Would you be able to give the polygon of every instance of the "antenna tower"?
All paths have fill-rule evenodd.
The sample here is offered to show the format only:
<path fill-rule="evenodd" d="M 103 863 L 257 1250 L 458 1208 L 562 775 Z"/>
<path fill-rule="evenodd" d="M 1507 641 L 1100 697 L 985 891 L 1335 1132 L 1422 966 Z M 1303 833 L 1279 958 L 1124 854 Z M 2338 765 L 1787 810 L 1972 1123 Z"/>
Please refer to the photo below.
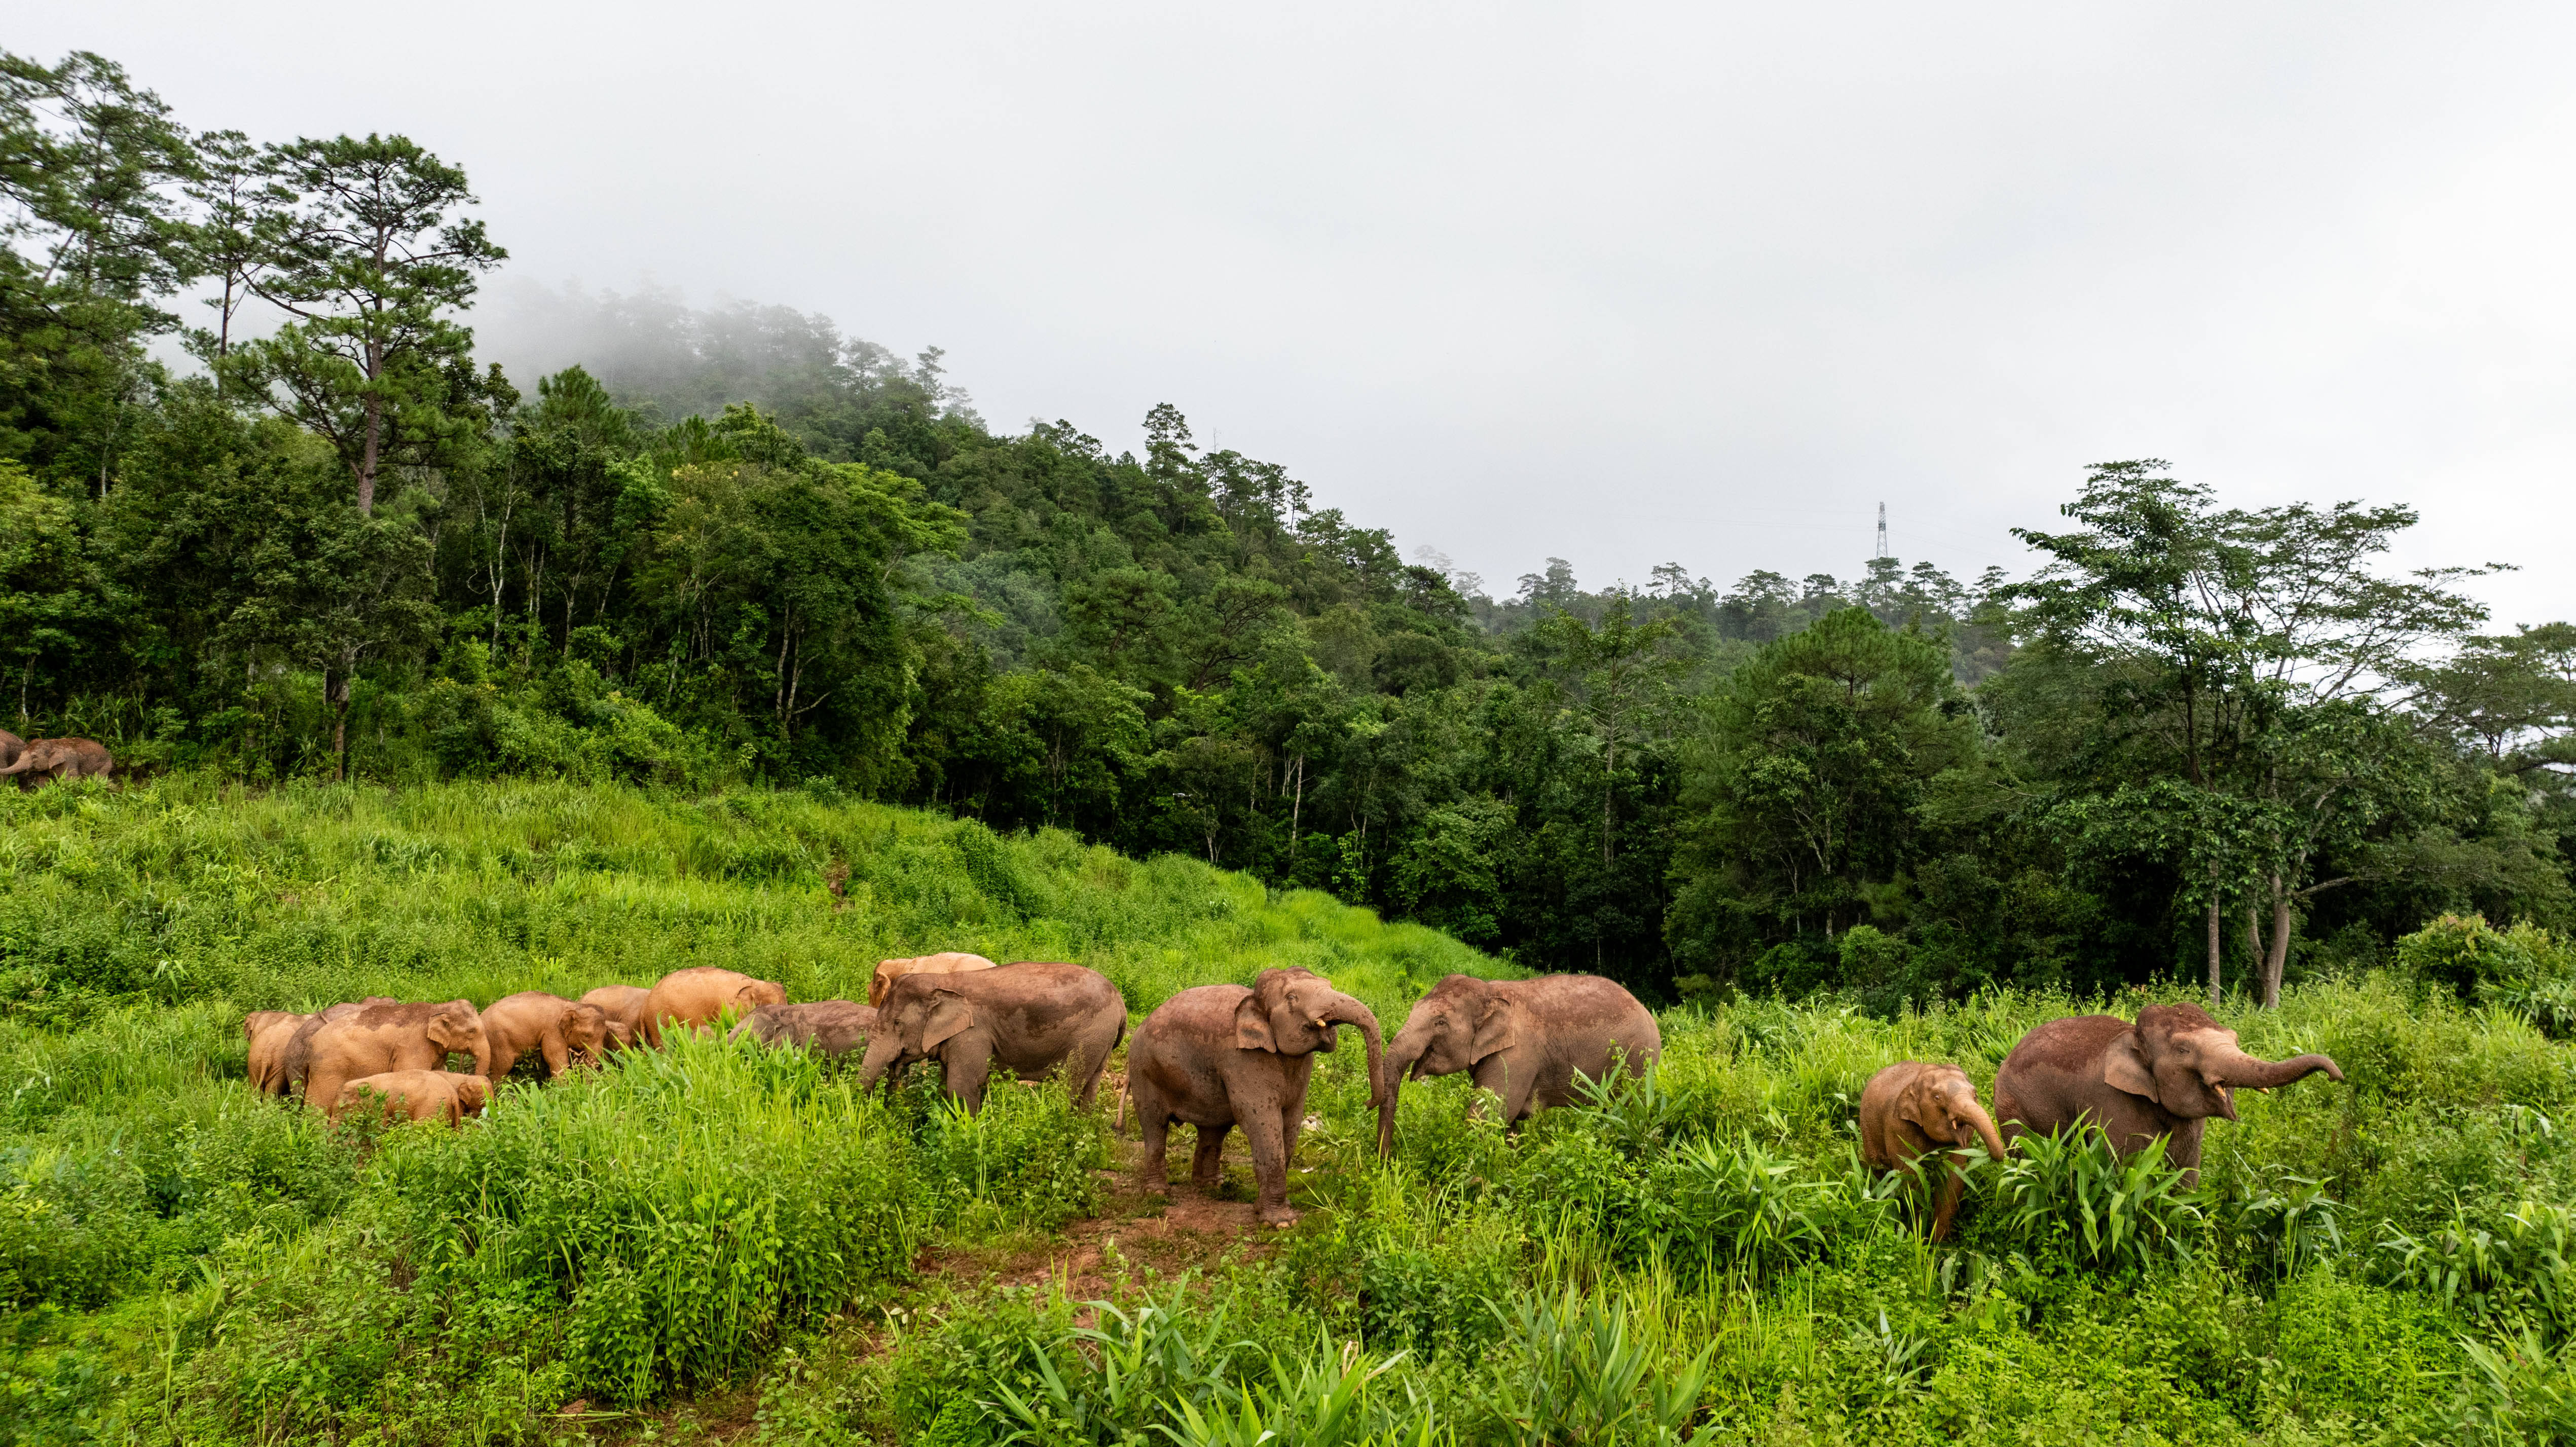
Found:
<path fill-rule="evenodd" d="M 1886 505 L 1883 501 L 1878 506 L 1875 559 L 1885 559 L 1889 557 Z"/>

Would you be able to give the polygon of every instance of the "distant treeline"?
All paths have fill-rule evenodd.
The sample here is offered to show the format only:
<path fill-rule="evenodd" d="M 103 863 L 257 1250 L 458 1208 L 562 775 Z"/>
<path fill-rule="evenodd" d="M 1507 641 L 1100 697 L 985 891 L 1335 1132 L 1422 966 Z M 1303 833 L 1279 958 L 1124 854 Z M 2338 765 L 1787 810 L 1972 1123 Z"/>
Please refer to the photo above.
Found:
<path fill-rule="evenodd" d="M 2048 564 L 2022 582 L 1875 559 L 1853 580 L 1757 572 L 1724 589 L 1669 564 L 1641 588 L 1586 589 L 1554 558 L 1506 597 L 1315 500 L 1277 465 L 1198 445 L 1177 408 L 1153 409 L 1142 455 L 1115 454 L 1064 421 L 997 435 L 948 382 L 935 349 L 910 362 L 786 308 L 564 293 L 550 303 L 557 356 L 582 358 L 527 387 L 478 357 L 462 317 L 501 250 L 472 219 L 465 174 L 396 136 L 278 142 L 185 130 L 107 61 L 78 54 L 57 67 L 5 56 L 0 181 L 15 214 L 0 262 L 0 669 L 16 731 L 98 736 L 134 771 L 185 765 L 263 781 L 544 775 L 689 788 L 758 781 L 932 804 L 1008 829 L 1058 826 L 1136 853 L 1171 850 L 1426 921 L 1539 968 L 1599 970 L 1656 995 L 1842 988 L 1875 1009 L 2006 982 L 2092 989 L 2181 970 L 2268 995 L 2285 973 L 2361 964 L 2443 909 L 2567 923 L 2576 628 L 2491 633 L 2453 571 L 2401 577 L 2380 566 L 2404 507 L 2230 508 L 2151 461 L 2093 468 L 2057 532 L 2024 532 Z M 167 369 L 148 344 L 175 333 L 202 366 Z M 183 327 L 179 296 L 214 298 Z"/>

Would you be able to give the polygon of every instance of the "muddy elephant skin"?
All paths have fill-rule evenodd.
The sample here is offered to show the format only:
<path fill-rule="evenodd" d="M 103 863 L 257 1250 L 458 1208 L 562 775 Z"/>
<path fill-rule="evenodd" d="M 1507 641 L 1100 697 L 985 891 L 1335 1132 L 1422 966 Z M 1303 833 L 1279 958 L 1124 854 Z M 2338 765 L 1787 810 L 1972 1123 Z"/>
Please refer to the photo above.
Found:
<path fill-rule="evenodd" d="M 49 738 L 26 741 L 11 761 L 0 765 L 0 777 L 14 777 L 23 791 L 47 781 L 109 776 L 114 766 L 112 755 L 101 745 L 87 738 Z"/>
<path fill-rule="evenodd" d="M 488 1052 L 485 1075 L 496 1081 L 508 1075 L 522 1055 L 535 1051 L 543 1060 L 544 1078 L 551 1081 L 576 1064 L 597 1064 L 610 1034 L 608 1018 L 597 1006 L 571 1001 L 545 992 L 527 991 L 505 997 L 480 1011 Z"/>
<path fill-rule="evenodd" d="M 648 988 L 621 984 L 598 987 L 587 992 L 576 1002 L 598 1008 L 606 1018 L 609 1033 L 604 1048 L 612 1051 L 630 1048 L 641 1036 L 642 1010 L 651 992 Z"/>
<path fill-rule="evenodd" d="M 246 1076 L 253 1087 L 265 1094 L 286 1095 L 291 1086 L 284 1067 L 286 1048 L 308 1017 L 286 1011 L 258 1011 L 245 1016 L 243 1030 L 247 1046 Z"/>
<path fill-rule="evenodd" d="M 914 958 L 880 960 L 869 982 L 866 1004 L 882 1010 L 887 993 L 896 981 L 910 974 L 950 974 L 989 970 L 997 967 L 995 962 L 982 956 L 963 952 L 945 952 Z"/>
<path fill-rule="evenodd" d="M 1106 1061 L 1126 1032 L 1126 1006 L 1115 985 L 1097 972 L 1069 963 L 1025 962 L 970 973 L 909 975 L 892 984 L 871 1033 L 858 1082 L 863 1090 L 884 1078 L 890 1091 L 903 1068 L 924 1058 L 940 1061 L 948 1095 L 979 1109 L 988 1080 L 996 1071 L 1021 1080 L 1039 1079 L 1061 1066 L 1078 1102 L 1090 1104 Z"/>
<path fill-rule="evenodd" d="M 489 1049 L 478 1012 L 468 1000 L 437 1003 L 368 1005 L 340 1019 L 308 1022 L 305 1037 L 309 1050 L 304 1099 L 315 1108 L 327 1108 L 350 1081 L 391 1071 L 441 1071 L 449 1053 L 471 1055 L 476 1075 L 489 1075 Z"/>
<path fill-rule="evenodd" d="M 325 1116 L 336 1124 L 353 1110 L 364 1113 L 370 1110 L 409 1120 L 442 1119 L 452 1127 L 483 1109 L 489 1099 L 489 1082 L 481 1075 L 431 1070 L 400 1070 L 363 1077 L 346 1083 L 332 1099 Z"/>
<path fill-rule="evenodd" d="M 659 1049 L 666 1032 L 673 1027 L 692 1030 L 715 1023 L 728 1011 L 744 1017 L 764 1005 L 786 1003 L 784 986 L 728 969 L 701 966 L 682 969 L 665 975 L 651 990 L 640 1010 L 640 1034 L 647 1043 Z"/>
<path fill-rule="evenodd" d="M 1881 1173 L 1903 1171 L 1919 1176 L 1924 1155 L 1979 1144 L 1997 1161 L 2004 1156 L 2005 1144 L 1964 1071 L 1954 1064 L 1908 1061 L 1895 1063 L 1875 1073 L 1865 1087 L 1858 1111 L 1865 1163 Z M 1945 1240 L 1962 1190 L 1963 1155 L 1951 1154 L 1945 1171 L 1930 1235 L 1934 1241 Z"/>
<path fill-rule="evenodd" d="M 348 1018 L 369 1007 L 401 1003 L 391 997 L 369 996 L 357 1001 L 338 1003 L 302 1017 L 303 1022 L 284 1048 L 280 1064 L 284 1077 L 278 1093 L 285 1094 L 305 1083 L 310 1071 L 310 1053 L 313 1037 L 325 1023 Z"/>
<path fill-rule="evenodd" d="M 2045 1023 L 2025 1035 L 1997 1071 L 1994 1106 L 2007 1142 L 2024 1133 L 2047 1135 L 2088 1119 L 2102 1128 L 2120 1155 L 2136 1153 L 2160 1136 L 2168 1138 L 2167 1159 L 2195 1182 L 2206 1118 L 2237 1119 L 2232 1092 L 2239 1088 L 2278 1088 L 2320 1071 L 2339 1083 L 2345 1078 L 2336 1063 L 2322 1054 L 2305 1054 L 2280 1062 L 2263 1061 L 2240 1050 L 2237 1037 L 2196 1004 L 2145 1006 L 2134 1024 L 2107 1014 L 2065 1018 Z"/>
<path fill-rule="evenodd" d="M 1563 1106 L 1576 1099 L 1576 1078 L 1603 1079 L 1619 1068 L 1638 1075 L 1660 1055 L 1660 1031 L 1653 1017 L 1627 990 L 1606 979 L 1588 975 L 1551 975 L 1529 980 L 1495 981 L 1450 974 L 1413 1006 L 1402 1029 L 1387 1044 L 1380 1093 L 1379 1151 L 1391 1149 L 1398 1096 L 1403 1080 L 1470 1072 L 1475 1087 L 1501 1098 L 1503 1120 L 1514 1126 L 1540 1109 Z"/>
<path fill-rule="evenodd" d="M 835 1060 L 865 1050 L 880 1013 L 875 1008 L 849 1001 L 834 1000 L 761 1006 L 735 1027 L 729 1039 L 749 1038 L 761 1043 L 813 1049 Z"/>
<path fill-rule="evenodd" d="M 1197 1138 L 1190 1179 L 1203 1192 L 1218 1184 L 1223 1140 L 1240 1125 L 1250 1145 L 1258 1191 L 1257 1215 L 1266 1225 L 1285 1226 L 1297 1219 L 1285 1202 L 1286 1175 L 1300 1133 L 1315 1053 L 1332 1049 L 1337 1027 L 1358 1028 L 1366 1044 L 1373 1106 L 1383 1112 L 1383 1046 L 1378 1021 L 1365 1005 L 1302 968 L 1264 970 L 1251 987 L 1212 984 L 1181 991 L 1155 1010 L 1140 1027 L 1128 1053 L 1127 1084 L 1139 1115 L 1145 1147 L 1138 1174 L 1145 1190 L 1167 1191 L 1166 1149 L 1172 1124 L 1193 1125 Z"/>

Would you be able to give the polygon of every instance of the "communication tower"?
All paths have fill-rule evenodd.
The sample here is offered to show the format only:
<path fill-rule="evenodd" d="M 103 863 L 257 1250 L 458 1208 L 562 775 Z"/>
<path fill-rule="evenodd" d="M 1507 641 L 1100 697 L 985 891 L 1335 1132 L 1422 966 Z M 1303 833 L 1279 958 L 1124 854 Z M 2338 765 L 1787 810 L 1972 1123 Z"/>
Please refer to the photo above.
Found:
<path fill-rule="evenodd" d="M 1883 501 L 1878 506 L 1875 559 L 1885 559 L 1889 557 L 1886 505 Z"/>

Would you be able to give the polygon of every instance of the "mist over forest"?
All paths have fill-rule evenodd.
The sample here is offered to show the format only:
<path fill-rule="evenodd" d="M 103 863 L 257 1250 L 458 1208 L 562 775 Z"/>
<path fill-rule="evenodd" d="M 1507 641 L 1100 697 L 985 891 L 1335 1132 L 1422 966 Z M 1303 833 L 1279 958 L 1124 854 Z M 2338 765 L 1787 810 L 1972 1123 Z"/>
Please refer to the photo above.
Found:
<path fill-rule="evenodd" d="M 0 656 L 18 732 L 96 736 L 134 773 L 202 768 L 261 783 L 541 776 L 708 790 L 752 782 L 850 793 L 1217 864 L 1428 923 L 1534 968 L 1596 970 L 1660 1000 L 1841 989 L 1879 1010 L 2010 984 L 2091 990 L 2183 972 L 2271 998 L 2285 978 L 2363 965 L 2434 913 L 2566 921 L 2576 629 L 2489 630 L 2462 568 L 2402 576 L 2382 561 L 2413 512 L 2346 500 L 2240 510 L 2157 461 L 2069 462 L 2066 516 L 2027 520 L 2034 576 L 1957 578 L 1929 560 L 1856 559 L 1849 576 L 1704 578 L 1675 561 L 1638 586 L 1589 585 L 1559 558 L 1489 582 L 1334 507 L 1277 464 L 1201 443 L 1180 406 L 1151 408 L 1140 453 L 1110 452 L 1075 419 L 992 425 L 935 347 L 905 357 L 789 305 L 520 285 L 482 338 L 476 306 L 507 248 L 475 219 L 466 172 L 396 137 L 278 144 L 183 129 L 106 61 L 19 62 L 19 135 L 63 164 L 9 173 Z"/>

